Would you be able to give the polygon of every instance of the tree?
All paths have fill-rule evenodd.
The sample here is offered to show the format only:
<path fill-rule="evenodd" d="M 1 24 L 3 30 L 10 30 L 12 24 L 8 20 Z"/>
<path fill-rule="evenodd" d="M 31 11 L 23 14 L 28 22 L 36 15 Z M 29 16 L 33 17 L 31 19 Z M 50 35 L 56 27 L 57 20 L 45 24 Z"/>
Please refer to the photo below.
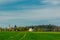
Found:
<path fill-rule="evenodd" d="M 14 29 L 14 31 L 17 31 L 17 26 L 15 24 Z"/>

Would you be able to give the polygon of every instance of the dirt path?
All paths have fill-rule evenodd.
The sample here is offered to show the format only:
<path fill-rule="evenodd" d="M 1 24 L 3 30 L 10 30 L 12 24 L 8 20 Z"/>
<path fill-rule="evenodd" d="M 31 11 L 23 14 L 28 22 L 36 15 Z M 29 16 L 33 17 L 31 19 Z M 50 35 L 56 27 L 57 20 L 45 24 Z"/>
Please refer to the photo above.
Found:
<path fill-rule="evenodd" d="M 21 40 L 26 37 L 27 33 L 26 32 L 23 36 L 24 37 L 22 37 L 18 40 Z"/>

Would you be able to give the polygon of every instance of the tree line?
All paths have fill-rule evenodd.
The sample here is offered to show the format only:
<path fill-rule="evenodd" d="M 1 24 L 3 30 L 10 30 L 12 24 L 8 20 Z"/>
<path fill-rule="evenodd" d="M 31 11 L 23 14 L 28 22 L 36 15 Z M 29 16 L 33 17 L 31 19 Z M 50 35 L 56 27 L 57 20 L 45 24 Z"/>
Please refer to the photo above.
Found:
<path fill-rule="evenodd" d="M 32 31 L 39 32 L 60 32 L 60 27 L 59 26 L 48 24 L 50 25 L 38 25 L 32 26 L 34 25 L 31 26 L 19 27 L 16 25 L 13 27 L 8 26 L 10 27 L 8 28 L 1 28 L 0 26 L 0 30 L 1 32 L 4 31 L 29 31 L 30 28 L 35 29 Z"/>

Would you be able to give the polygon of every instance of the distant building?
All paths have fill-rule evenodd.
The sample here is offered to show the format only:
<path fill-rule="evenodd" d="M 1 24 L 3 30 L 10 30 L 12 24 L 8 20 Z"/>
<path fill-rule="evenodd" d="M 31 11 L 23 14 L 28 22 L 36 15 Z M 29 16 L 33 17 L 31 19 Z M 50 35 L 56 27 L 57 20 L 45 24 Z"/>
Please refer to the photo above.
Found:
<path fill-rule="evenodd" d="M 33 28 L 29 28 L 29 30 L 31 33 L 34 29 Z"/>

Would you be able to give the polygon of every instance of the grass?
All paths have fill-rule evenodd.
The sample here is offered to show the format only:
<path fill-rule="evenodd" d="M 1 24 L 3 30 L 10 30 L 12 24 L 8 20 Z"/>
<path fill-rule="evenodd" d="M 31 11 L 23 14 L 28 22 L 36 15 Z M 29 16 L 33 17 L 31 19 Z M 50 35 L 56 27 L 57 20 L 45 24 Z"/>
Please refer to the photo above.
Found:
<path fill-rule="evenodd" d="M 60 32 L 0 32 L 0 40 L 60 40 Z"/>

